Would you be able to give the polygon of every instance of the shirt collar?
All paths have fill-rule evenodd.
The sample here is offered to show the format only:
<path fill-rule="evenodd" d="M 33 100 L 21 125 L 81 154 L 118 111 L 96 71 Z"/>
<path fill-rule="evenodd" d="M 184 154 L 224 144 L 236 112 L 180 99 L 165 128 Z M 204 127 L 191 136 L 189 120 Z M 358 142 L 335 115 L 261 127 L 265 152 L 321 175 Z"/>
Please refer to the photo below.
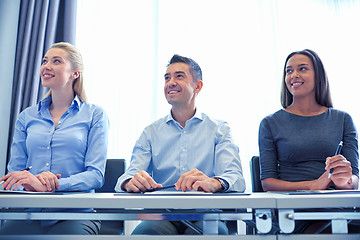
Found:
<path fill-rule="evenodd" d="M 79 110 L 82 105 L 82 103 L 76 94 L 75 97 L 72 103 L 72 105 L 75 105 L 73 106 Z"/>
<path fill-rule="evenodd" d="M 41 109 L 48 108 L 49 108 L 52 98 L 50 94 L 49 96 L 40 101 L 38 105 L 38 111 L 41 111 Z M 74 100 L 72 102 L 71 106 L 72 106 L 79 110 L 82 104 L 82 103 L 78 97 L 79 96 L 75 95 Z"/>
<path fill-rule="evenodd" d="M 191 119 L 196 119 L 203 120 L 203 116 L 201 112 L 202 111 L 200 111 L 196 108 L 194 116 L 190 119 L 187 121 L 193 120 Z M 176 122 L 176 121 L 173 117 L 170 109 L 170 113 L 171 114 L 167 115 L 166 119 L 166 123 L 170 122 L 168 121 L 172 121 Z"/>

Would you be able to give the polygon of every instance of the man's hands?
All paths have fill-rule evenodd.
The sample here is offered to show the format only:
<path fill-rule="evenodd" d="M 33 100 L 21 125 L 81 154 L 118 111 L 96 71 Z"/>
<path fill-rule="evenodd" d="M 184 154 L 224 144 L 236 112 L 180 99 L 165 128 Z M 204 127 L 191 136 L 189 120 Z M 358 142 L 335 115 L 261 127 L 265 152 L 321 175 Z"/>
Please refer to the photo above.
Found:
<path fill-rule="evenodd" d="M 175 189 L 177 190 L 181 190 L 185 192 L 188 190 L 192 190 L 208 192 L 215 192 L 219 191 L 223 188 L 222 187 L 220 183 L 217 179 L 208 177 L 202 172 L 196 169 L 192 169 L 192 170 L 181 175 L 179 179 L 175 184 Z"/>
<path fill-rule="evenodd" d="M 190 171 L 181 175 L 179 179 L 175 184 L 175 190 L 181 190 L 185 192 L 188 190 L 192 190 L 208 192 L 216 192 L 222 190 L 222 186 L 218 180 L 214 178 L 210 178 L 200 171 L 196 169 Z M 144 192 L 148 189 L 153 188 L 158 188 L 163 186 L 155 182 L 153 178 L 145 171 L 142 171 L 134 175 L 134 177 L 128 180 L 123 183 L 122 189 L 128 192 Z"/>
<path fill-rule="evenodd" d="M 142 171 L 134 175 L 134 177 L 127 181 L 123 183 L 123 187 L 122 188 L 128 192 L 144 192 L 148 189 L 151 188 L 155 188 L 162 187 L 162 185 L 161 184 L 157 184 L 149 174 L 145 171 Z"/>
<path fill-rule="evenodd" d="M 0 181 L 4 181 L 3 185 L 2 187 L 7 190 L 14 189 L 18 188 L 19 186 L 23 186 L 26 190 L 31 191 L 39 192 L 54 191 L 59 188 L 58 178 L 60 178 L 60 174 L 55 175 L 49 172 L 44 172 L 35 176 L 28 171 L 18 171 L 12 172 L 0 178 Z"/>

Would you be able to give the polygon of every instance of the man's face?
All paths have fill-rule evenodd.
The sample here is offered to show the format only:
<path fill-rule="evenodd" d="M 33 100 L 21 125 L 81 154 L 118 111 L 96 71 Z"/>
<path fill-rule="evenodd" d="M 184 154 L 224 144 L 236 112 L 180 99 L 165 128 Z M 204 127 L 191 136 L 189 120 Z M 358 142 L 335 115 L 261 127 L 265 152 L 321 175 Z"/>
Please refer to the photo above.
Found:
<path fill-rule="evenodd" d="M 165 76 L 164 74 L 165 81 L 164 90 L 165 96 L 169 104 L 176 107 L 181 106 L 185 107 L 190 104 L 194 104 L 196 94 L 200 91 L 203 83 L 199 80 L 195 83 L 191 73 L 189 65 L 185 63 L 173 63 L 168 67 Z"/>

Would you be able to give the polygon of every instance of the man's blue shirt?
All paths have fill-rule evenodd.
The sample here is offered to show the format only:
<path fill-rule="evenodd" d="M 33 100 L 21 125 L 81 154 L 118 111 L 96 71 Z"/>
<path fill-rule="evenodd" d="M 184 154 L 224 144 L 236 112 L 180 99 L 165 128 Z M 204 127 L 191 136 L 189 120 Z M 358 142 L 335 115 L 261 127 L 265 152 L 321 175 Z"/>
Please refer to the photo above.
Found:
<path fill-rule="evenodd" d="M 156 182 L 162 184 L 163 186 L 175 184 L 181 175 L 195 168 L 202 172 L 209 177 L 218 177 L 224 179 L 229 185 L 228 191 L 236 191 L 243 192 L 245 189 L 245 181 L 242 174 L 242 170 L 238 146 L 234 143 L 231 133 L 230 128 L 226 122 L 212 119 L 205 114 L 196 111 L 195 115 L 187 121 L 184 128 L 177 122 L 173 118 L 171 114 L 153 123 L 144 130 L 134 147 L 129 168 L 118 180 L 115 190 L 119 192 L 122 191 L 121 186 L 124 181 L 131 178 L 137 173 L 143 170 L 148 172 Z"/>

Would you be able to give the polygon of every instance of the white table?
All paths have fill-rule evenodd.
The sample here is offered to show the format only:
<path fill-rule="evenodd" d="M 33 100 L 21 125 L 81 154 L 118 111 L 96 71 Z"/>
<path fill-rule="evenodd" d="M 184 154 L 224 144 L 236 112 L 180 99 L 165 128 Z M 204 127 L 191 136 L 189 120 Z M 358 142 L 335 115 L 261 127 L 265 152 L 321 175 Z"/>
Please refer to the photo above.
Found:
<path fill-rule="evenodd" d="M 340 191 L 321 191 L 321 193 L 309 194 L 279 194 L 276 196 L 277 208 L 279 212 L 279 224 L 280 228 L 283 233 L 289 233 L 293 232 L 295 225 L 295 220 L 331 220 L 332 233 L 347 233 L 347 220 L 360 220 L 360 192 L 356 193 L 354 191 L 350 191 L 341 193 Z"/>
<path fill-rule="evenodd" d="M 254 193 L 250 195 L 234 194 L 148 194 L 122 194 L 100 193 L 77 193 L 60 195 L 56 194 L 8 194 L 0 193 L 0 219 L 27 219 L 38 220 L 45 219 L 54 220 L 61 219 L 78 220 L 82 219 L 115 220 L 204 220 L 204 234 L 216 234 L 215 227 L 218 220 L 254 220 L 259 233 L 269 233 L 272 224 L 271 215 L 272 210 L 279 210 L 279 224 L 283 233 L 292 233 L 294 226 L 295 220 L 328 219 L 332 221 L 334 235 L 322 235 L 319 239 L 360 239 L 360 235 L 346 234 L 346 219 L 360 219 L 360 194 L 329 194 L 293 195 L 273 193 Z M 217 236 L 213 235 L 197 236 L 201 239 L 311 239 L 315 236 L 295 235 L 259 235 Z M 17 212 L 12 210 L 16 208 L 85 208 L 108 209 L 108 213 L 50 212 Z M 167 236 L 163 237 L 139 236 L 107 236 L 106 239 L 124 238 L 131 239 L 193 239 L 193 237 L 185 236 Z M 80 236 L 73 236 L 67 239 L 84 239 Z M 357 209 L 357 212 L 349 213 L 348 209 Z M 63 236 L 55 237 L 52 239 L 62 239 Z M 308 212 L 300 212 L 306 209 L 312 209 Z M 239 211 L 247 208 L 252 211 Z M 211 212 L 205 209 L 214 209 Z M 38 239 L 43 239 L 40 235 Z"/>
<path fill-rule="evenodd" d="M 217 234 L 217 220 L 254 220 L 258 231 L 262 233 L 266 233 L 270 231 L 272 223 L 271 214 L 271 209 L 276 208 L 276 200 L 271 194 L 261 193 L 249 195 L 239 194 L 134 194 L 88 193 L 79 193 L 59 195 L 55 194 L 8 194 L 0 193 L 0 208 L 5 209 L 10 207 L 10 210 L 0 212 L 0 220 L 4 219 L 55 220 L 63 219 L 74 220 L 88 219 L 99 220 L 204 220 L 204 234 Z M 17 212 L 12 210 L 16 208 L 86 208 L 109 209 L 107 213 L 61 212 Z M 255 215 L 253 212 L 239 211 L 239 209 L 246 209 L 249 208 L 254 209 Z M 115 208 L 114 212 L 110 211 Z"/>

